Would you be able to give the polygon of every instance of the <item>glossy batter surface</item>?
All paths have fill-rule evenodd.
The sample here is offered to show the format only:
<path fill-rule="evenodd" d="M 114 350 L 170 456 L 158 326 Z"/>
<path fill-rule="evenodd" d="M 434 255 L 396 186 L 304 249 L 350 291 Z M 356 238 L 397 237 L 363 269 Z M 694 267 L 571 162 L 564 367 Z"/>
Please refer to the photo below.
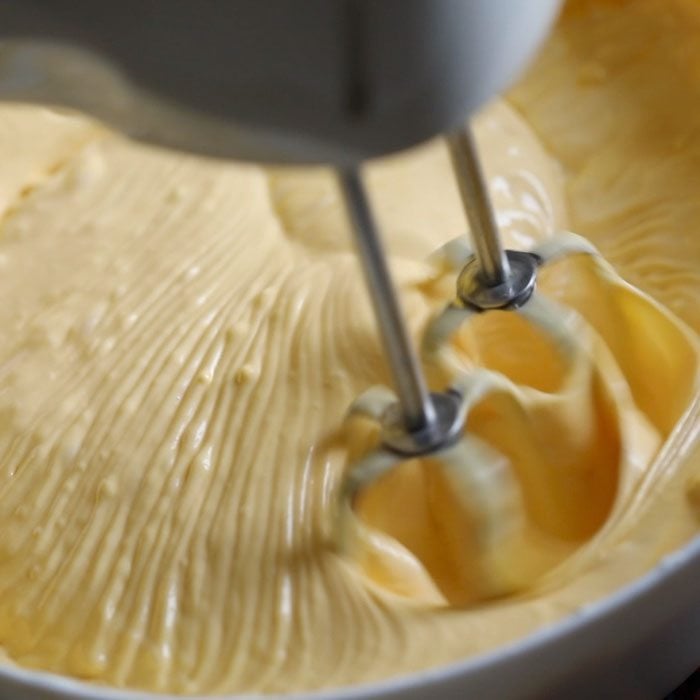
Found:
<path fill-rule="evenodd" d="M 396 588 L 380 555 L 378 570 L 337 552 L 337 500 L 350 445 L 337 434 L 349 403 L 369 386 L 389 382 L 333 181 L 327 172 L 270 171 L 149 151 L 78 119 L 32 108 L 0 108 L 0 559 L 0 641 L 7 661 L 108 684 L 178 693 L 280 692 L 353 684 L 435 666 L 495 647 L 559 619 L 639 576 L 700 531 L 700 472 L 697 334 L 700 330 L 700 5 L 689 0 L 572 3 L 536 66 L 505 100 L 486 108 L 476 126 L 507 244 L 524 249 L 566 228 L 589 237 L 638 293 L 594 265 L 576 259 L 553 264 L 542 277 L 542 294 L 578 311 L 579 337 L 592 361 L 569 365 L 527 326 L 484 320 L 449 340 L 464 366 L 486 366 L 503 373 L 524 392 L 528 431 L 516 404 L 492 397 L 473 414 L 479 436 L 510 457 L 509 471 L 521 489 L 523 524 L 494 570 L 520 593 L 488 604 L 472 604 L 490 591 L 466 586 L 459 556 L 430 559 L 430 523 L 399 533 L 382 489 L 369 493 L 360 514 L 422 557 L 421 587 Z M 372 167 L 367 177 L 392 254 L 392 265 L 416 337 L 451 298 L 453 277 L 427 260 L 431 252 L 466 230 L 444 148 L 435 144 Z M 568 459 L 577 469 L 574 483 L 547 473 Z M 453 378 L 443 366 L 430 375 L 437 384 Z M 362 435 L 349 451 L 360 451 L 372 437 Z M 581 504 L 581 492 L 596 506 L 593 513 Z M 411 492 L 405 473 L 392 477 Z M 435 498 L 450 498 L 436 483 Z"/>

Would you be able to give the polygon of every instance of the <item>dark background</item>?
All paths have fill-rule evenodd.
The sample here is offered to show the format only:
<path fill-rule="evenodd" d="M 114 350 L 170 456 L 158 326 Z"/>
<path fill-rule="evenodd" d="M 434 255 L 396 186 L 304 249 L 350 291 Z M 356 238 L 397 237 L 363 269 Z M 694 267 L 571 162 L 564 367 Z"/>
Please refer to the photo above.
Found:
<path fill-rule="evenodd" d="M 664 700 L 700 700 L 700 669 L 698 669 L 684 684 L 665 698 Z"/>

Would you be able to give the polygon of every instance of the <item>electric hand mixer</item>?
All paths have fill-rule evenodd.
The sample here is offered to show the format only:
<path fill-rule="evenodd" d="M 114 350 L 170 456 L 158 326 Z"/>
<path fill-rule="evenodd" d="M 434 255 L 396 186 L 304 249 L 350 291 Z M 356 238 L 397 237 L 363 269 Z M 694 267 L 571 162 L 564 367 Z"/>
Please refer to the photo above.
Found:
<path fill-rule="evenodd" d="M 397 459 L 433 454 L 458 441 L 465 423 L 464 397 L 457 388 L 430 394 L 405 325 L 358 168 L 365 159 L 403 149 L 439 134 L 445 134 L 470 226 L 474 253 L 466 251 L 459 262 L 467 264 L 458 281 L 459 300 L 431 336 L 440 339 L 439 327 L 460 321 L 464 314 L 487 309 L 525 308 L 535 288 L 537 267 L 555 250 L 527 252 L 503 251 L 471 132 L 463 123 L 470 113 L 511 81 L 544 37 L 558 10 L 559 0 L 243 0 L 211 0 L 205 4 L 181 0 L 130 0 L 96 5 L 88 0 L 60 3 L 49 0 L 4 0 L 0 5 L 0 98 L 64 106 L 91 114 L 140 140 L 212 156 L 287 163 L 323 163 L 335 166 L 398 399 L 384 402 L 380 416 L 382 449 Z M 570 239 L 563 249 L 592 253 L 584 242 Z M 345 489 L 350 497 L 363 479 L 354 480 Z"/>

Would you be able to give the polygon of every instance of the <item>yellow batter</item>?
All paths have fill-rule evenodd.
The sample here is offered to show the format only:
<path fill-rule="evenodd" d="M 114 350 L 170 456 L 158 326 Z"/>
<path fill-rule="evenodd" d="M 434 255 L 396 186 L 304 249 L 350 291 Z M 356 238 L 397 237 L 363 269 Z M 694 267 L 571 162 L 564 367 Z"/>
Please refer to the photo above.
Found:
<path fill-rule="evenodd" d="M 428 565 L 435 600 L 429 605 L 411 590 L 398 593 L 351 558 L 340 557 L 334 543 L 336 503 L 347 455 L 336 431 L 351 400 L 372 385 L 389 381 L 332 180 L 325 172 L 288 172 L 209 162 L 144 149 L 84 121 L 33 108 L 0 108 L 0 642 L 9 662 L 115 685 L 177 693 L 280 692 L 365 682 L 444 663 L 492 648 L 559 619 L 637 577 L 700 531 L 700 394 L 697 383 L 697 335 L 700 329 L 700 7 L 695 0 L 599 1 L 572 4 L 534 69 L 506 98 L 483 111 L 476 130 L 508 244 L 522 249 L 567 227 L 592 239 L 622 276 L 678 316 L 665 319 L 653 301 L 614 303 L 589 269 L 566 262 L 551 267 L 542 283 L 552 297 L 591 312 L 581 338 L 604 338 L 594 366 L 604 379 L 583 379 L 567 406 L 587 406 L 587 439 L 597 434 L 594 465 L 578 464 L 598 506 L 588 515 L 565 481 L 555 485 L 568 507 L 526 507 L 526 556 L 511 559 L 519 584 L 544 574 L 517 596 L 462 609 L 450 586 L 455 572 Z M 372 167 L 368 176 L 415 336 L 453 294 L 450 276 L 437 274 L 427 255 L 466 229 L 443 146 L 434 145 Z M 518 382 L 556 394 L 556 356 L 529 375 L 515 355 L 501 357 L 469 333 L 453 341 L 464 357 L 515 374 Z M 537 414 L 558 420 L 557 446 L 574 443 L 582 416 L 578 409 Z M 490 431 L 504 453 L 522 428 L 506 406 L 509 430 Z M 543 540 L 548 560 L 529 565 Z M 495 422 L 477 414 L 484 437 Z M 606 424 L 628 427 L 606 434 Z M 610 457 L 601 471 L 598 455 Z"/>

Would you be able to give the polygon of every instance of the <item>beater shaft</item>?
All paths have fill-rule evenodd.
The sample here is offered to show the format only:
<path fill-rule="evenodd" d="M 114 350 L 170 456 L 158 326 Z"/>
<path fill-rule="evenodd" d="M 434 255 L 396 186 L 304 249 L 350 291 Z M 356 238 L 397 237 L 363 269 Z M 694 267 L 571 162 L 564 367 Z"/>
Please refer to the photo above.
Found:
<path fill-rule="evenodd" d="M 479 267 L 479 274 L 482 283 L 488 287 L 494 287 L 507 281 L 510 275 L 510 265 L 501 242 L 485 180 L 472 133 L 468 126 L 451 134 L 446 137 L 452 162 L 461 196 L 470 227 L 471 237 Z"/>
<path fill-rule="evenodd" d="M 435 425 L 437 417 L 435 408 L 417 359 L 415 351 L 411 343 L 389 272 L 384 251 L 361 178 L 355 169 L 346 169 L 338 171 L 338 180 L 354 235 L 355 243 L 362 267 L 395 386 L 401 405 L 405 427 L 409 432 L 430 429 Z"/>
<path fill-rule="evenodd" d="M 457 278 L 457 294 L 462 303 L 478 310 L 517 308 L 526 303 L 535 289 L 538 258 L 530 253 L 510 250 L 505 251 L 502 245 L 487 186 L 471 129 L 468 125 L 446 137 L 449 151 L 463 205 L 469 224 L 474 254 Z"/>

